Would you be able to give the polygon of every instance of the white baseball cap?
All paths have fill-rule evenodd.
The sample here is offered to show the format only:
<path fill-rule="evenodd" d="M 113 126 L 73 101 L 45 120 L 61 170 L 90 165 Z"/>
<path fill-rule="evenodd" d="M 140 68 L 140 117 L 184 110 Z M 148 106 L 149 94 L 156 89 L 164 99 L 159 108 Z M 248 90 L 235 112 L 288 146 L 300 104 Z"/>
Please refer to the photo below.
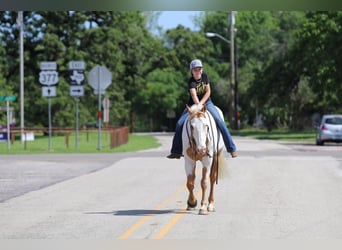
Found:
<path fill-rule="evenodd" d="M 190 66 L 190 70 L 192 70 L 194 68 L 199 67 L 203 67 L 202 64 L 202 63 L 199 59 L 195 59 L 191 61 Z"/>

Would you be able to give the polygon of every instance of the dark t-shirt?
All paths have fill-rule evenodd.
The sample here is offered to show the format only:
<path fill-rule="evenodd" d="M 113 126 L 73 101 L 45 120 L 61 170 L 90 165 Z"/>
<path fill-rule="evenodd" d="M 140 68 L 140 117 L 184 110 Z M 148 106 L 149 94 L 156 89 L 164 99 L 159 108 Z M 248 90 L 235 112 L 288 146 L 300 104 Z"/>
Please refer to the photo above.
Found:
<path fill-rule="evenodd" d="M 188 82 L 188 84 L 189 94 L 191 88 L 195 88 L 198 99 L 201 100 L 205 94 L 206 92 L 206 87 L 209 83 L 209 78 L 207 74 L 203 72 L 200 79 L 198 80 L 196 80 L 192 77 L 191 76 Z M 189 106 L 193 105 L 194 103 L 192 98 L 191 95 L 190 95 L 188 103 Z M 210 97 L 207 99 L 210 100 Z"/>

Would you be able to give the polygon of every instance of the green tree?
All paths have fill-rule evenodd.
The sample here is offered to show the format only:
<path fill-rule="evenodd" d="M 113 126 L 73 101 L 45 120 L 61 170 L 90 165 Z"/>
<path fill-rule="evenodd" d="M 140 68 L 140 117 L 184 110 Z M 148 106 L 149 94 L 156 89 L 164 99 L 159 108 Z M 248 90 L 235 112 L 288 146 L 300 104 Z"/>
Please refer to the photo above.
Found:
<path fill-rule="evenodd" d="M 207 59 L 209 59 L 212 52 L 212 45 L 204 35 L 200 32 L 194 32 L 189 29 L 179 24 L 175 29 L 171 29 L 167 30 L 164 37 L 166 49 L 167 49 L 166 54 L 167 64 L 166 66 L 174 69 L 176 73 L 180 75 L 181 79 L 178 83 L 178 87 L 181 92 L 177 105 L 177 116 L 184 111 L 185 105 L 188 101 L 189 96 L 187 82 L 190 76 L 189 64 L 192 60 L 196 58 L 201 59 L 204 65 L 206 71 L 211 69 L 210 63 L 207 62 Z"/>
<path fill-rule="evenodd" d="M 342 11 L 332 12 L 320 11 L 318 12 L 307 12 L 305 22 L 302 29 L 298 34 L 298 44 L 293 53 L 293 60 L 298 61 L 296 70 L 307 77 L 311 88 L 317 95 L 315 102 L 317 111 L 324 112 L 341 112 L 342 108 L 340 100 L 342 93 L 342 74 L 340 70 L 342 64 L 342 60 L 340 56 L 342 50 L 340 45 L 342 41 L 341 35 L 342 27 Z"/>
<path fill-rule="evenodd" d="M 182 75 L 178 72 L 174 72 L 173 68 L 168 68 L 164 69 L 157 69 L 147 75 L 147 83 L 145 88 L 140 91 L 137 97 L 137 101 L 140 103 L 139 110 L 138 110 L 140 114 L 144 114 L 149 122 L 149 131 L 159 130 L 161 128 L 155 125 L 162 124 L 167 124 L 167 112 L 174 111 L 177 107 L 178 103 L 177 101 L 181 95 L 181 91 L 178 86 L 182 83 Z M 143 115 L 140 116 L 142 119 Z"/>

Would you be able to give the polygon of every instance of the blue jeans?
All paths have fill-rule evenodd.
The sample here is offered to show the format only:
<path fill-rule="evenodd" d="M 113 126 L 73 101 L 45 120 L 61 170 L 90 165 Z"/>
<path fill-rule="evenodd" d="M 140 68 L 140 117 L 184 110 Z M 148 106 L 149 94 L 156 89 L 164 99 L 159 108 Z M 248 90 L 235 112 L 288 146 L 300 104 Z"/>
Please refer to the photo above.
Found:
<path fill-rule="evenodd" d="M 230 133 L 224 121 L 221 117 L 215 106 L 210 99 L 205 104 L 207 108 L 207 109 L 213 117 L 220 132 L 221 132 L 226 149 L 228 152 L 232 152 L 236 151 L 236 147 L 233 141 Z M 182 154 L 183 150 L 182 149 L 182 132 L 183 126 L 185 121 L 189 115 L 187 110 L 185 109 L 177 122 L 174 135 L 172 144 L 171 153 Z"/>

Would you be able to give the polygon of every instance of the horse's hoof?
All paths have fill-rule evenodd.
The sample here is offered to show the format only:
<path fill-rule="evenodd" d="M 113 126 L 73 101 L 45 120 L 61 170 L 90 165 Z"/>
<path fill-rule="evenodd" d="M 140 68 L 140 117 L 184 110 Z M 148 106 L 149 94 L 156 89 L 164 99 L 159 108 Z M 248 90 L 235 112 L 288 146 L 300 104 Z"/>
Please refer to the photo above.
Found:
<path fill-rule="evenodd" d="M 210 205 L 207 207 L 208 212 L 215 212 L 216 211 L 214 206 Z"/>
<path fill-rule="evenodd" d="M 208 215 L 208 213 L 207 209 L 200 209 L 199 211 L 199 215 Z"/>
<path fill-rule="evenodd" d="M 194 207 L 187 206 L 187 210 L 186 208 L 187 211 L 193 211 L 197 209 Z"/>
<path fill-rule="evenodd" d="M 195 210 L 195 209 L 197 205 L 197 201 L 196 199 L 194 204 L 190 204 L 189 200 L 188 202 L 187 200 L 187 210 L 190 211 Z"/>
<path fill-rule="evenodd" d="M 207 208 L 208 212 L 215 212 L 216 211 L 214 207 L 209 207 Z"/>

